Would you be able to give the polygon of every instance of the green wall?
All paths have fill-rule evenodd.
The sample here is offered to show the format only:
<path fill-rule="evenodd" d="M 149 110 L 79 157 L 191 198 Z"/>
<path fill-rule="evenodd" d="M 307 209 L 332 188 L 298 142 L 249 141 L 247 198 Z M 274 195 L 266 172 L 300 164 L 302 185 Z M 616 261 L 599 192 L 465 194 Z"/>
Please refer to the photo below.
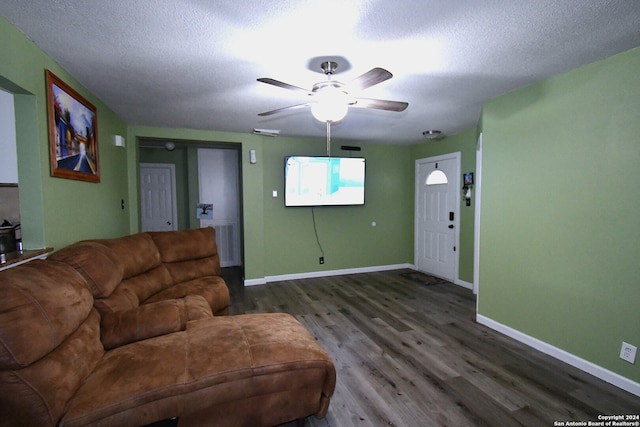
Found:
<path fill-rule="evenodd" d="M 438 140 L 431 140 L 412 147 L 412 158 L 416 160 L 456 152 L 461 152 L 461 173 L 475 172 L 476 160 L 477 133 L 475 128 L 467 131 Z M 474 226 L 475 192 L 472 192 L 471 206 L 466 206 L 460 187 L 461 194 L 460 205 L 460 240 L 458 274 L 458 278 L 463 281 L 472 284 L 474 280 L 473 274 L 474 260 Z M 415 175 L 415 163 L 411 167 Z"/>
<path fill-rule="evenodd" d="M 32 249 L 48 246 L 58 248 L 81 239 L 121 235 L 129 233 L 129 213 L 127 205 L 121 210 L 121 200 L 128 200 L 127 154 L 125 149 L 115 147 L 111 142 L 113 134 L 126 134 L 126 124 L 49 57 L 7 21 L 0 16 L 0 86 L 15 94 L 18 170 L 20 189 L 22 234 L 25 248 Z M 48 129 L 45 69 L 49 69 L 78 92 L 96 107 L 98 118 L 98 134 L 101 183 L 91 183 L 51 177 L 49 171 Z"/>
<path fill-rule="evenodd" d="M 618 358 L 622 340 L 640 347 L 640 261 L 639 192 L 636 188 L 640 175 L 640 47 L 489 101 L 483 111 L 483 188 L 481 231 L 479 314 L 635 381 L 640 381 L 640 364 L 632 365 Z"/>
<path fill-rule="evenodd" d="M 270 276 L 352 268 L 361 268 L 384 265 L 409 264 L 413 262 L 413 177 L 411 148 L 391 145 L 362 144 L 362 151 L 354 155 L 366 157 L 367 177 L 366 205 L 357 207 L 326 207 L 314 209 L 318 233 L 326 261 L 324 265 L 317 263 L 321 253 L 315 238 L 311 208 L 285 208 L 282 197 L 284 189 L 284 156 L 293 154 L 326 155 L 326 142 L 324 138 L 308 139 L 282 137 L 274 138 L 255 135 L 183 129 L 171 129 L 131 126 L 127 138 L 134 141 L 141 138 L 178 140 L 184 143 L 201 144 L 205 142 L 217 144 L 240 143 L 242 147 L 242 175 L 244 230 L 244 261 L 246 278 L 259 280 Z M 138 159 L 149 159 L 147 149 L 140 149 L 131 163 L 130 175 L 136 176 Z M 249 150 L 256 150 L 257 164 L 249 164 Z M 341 152 L 336 140 L 332 154 L 349 156 L 349 152 Z M 132 211 L 132 222 L 138 223 L 138 201 Z M 272 190 L 278 190 L 278 198 L 272 198 Z M 137 184 L 130 189 L 137 193 Z M 197 185 L 190 185 L 190 192 Z"/>
<path fill-rule="evenodd" d="M 265 147 L 263 159 L 264 169 L 263 189 L 265 196 L 264 210 L 266 251 L 266 276 L 296 273 L 412 263 L 413 259 L 412 235 L 413 225 L 412 209 L 413 179 L 409 165 L 411 161 L 410 148 L 390 145 L 360 144 L 361 152 L 340 151 L 340 142 L 333 143 L 332 156 L 361 157 L 366 159 L 365 206 L 305 208 L 285 208 L 283 199 L 284 185 L 284 156 L 295 154 L 310 155 L 326 155 L 326 143 L 324 139 L 303 141 L 289 138 L 279 138 L 269 142 Z M 313 215 L 315 217 L 318 236 L 324 252 L 325 264 L 320 266 L 318 259 L 322 254 L 316 240 L 313 224 Z M 278 198 L 272 198 L 272 190 L 278 190 Z"/>

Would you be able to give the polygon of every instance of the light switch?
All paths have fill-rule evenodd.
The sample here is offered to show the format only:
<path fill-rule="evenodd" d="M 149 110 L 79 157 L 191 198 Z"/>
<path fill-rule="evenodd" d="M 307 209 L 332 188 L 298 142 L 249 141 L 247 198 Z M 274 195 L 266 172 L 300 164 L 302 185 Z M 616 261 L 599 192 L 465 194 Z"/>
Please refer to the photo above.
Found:
<path fill-rule="evenodd" d="M 272 192 L 272 196 L 273 198 L 277 198 L 278 197 L 278 193 L 277 190 L 273 190 Z"/>

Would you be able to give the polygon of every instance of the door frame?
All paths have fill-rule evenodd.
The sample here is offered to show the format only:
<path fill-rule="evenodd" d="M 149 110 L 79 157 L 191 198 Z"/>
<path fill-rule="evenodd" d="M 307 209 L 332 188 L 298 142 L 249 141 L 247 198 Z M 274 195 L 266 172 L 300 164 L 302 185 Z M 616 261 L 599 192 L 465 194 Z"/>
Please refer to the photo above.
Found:
<path fill-rule="evenodd" d="M 166 142 L 171 142 L 175 144 L 177 148 L 182 148 L 195 149 L 199 148 L 218 149 L 233 149 L 237 151 L 238 155 L 238 197 L 240 221 L 240 261 L 244 278 L 245 260 L 245 228 L 244 205 L 244 183 L 243 162 L 245 158 L 242 142 L 225 142 L 209 140 L 192 140 L 161 137 L 153 137 L 141 136 L 136 138 L 138 148 L 152 148 L 165 149 Z M 186 182 L 187 188 L 180 188 L 180 191 L 186 190 L 190 213 L 193 205 L 194 207 L 198 200 L 199 187 L 193 185 L 192 179 L 195 178 L 190 174 Z M 188 219 L 184 225 L 185 228 L 195 228 L 199 226 L 199 221 L 195 220 L 195 215 L 189 214 Z M 138 213 L 138 222 L 141 218 L 140 210 Z M 137 159 L 138 167 L 141 163 L 139 158 Z M 138 182 L 138 194 L 140 190 L 140 185 Z"/>
<path fill-rule="evenodd" d="M 453 186 L 454 196 L 455 200 L 454 205 L 454 248 L 455 248 L 453 257 L 454 261 L 454 272 L 452 280 L 453 283 L 459 284 L 459 265 L 460 231 L 460 191 L 457 190 L 460 188 L 461 164 L 461 151 L 425 158 L 415 160 L 414 183 L 415 188 L 414 195 L 414 268 L 417 269 L 418 261 L 418 250 L 419 238 L 418 233 L 419 211 L 419 193 L 421 185 L 419 181 L 419 166 L 423 164 L 448 160 L 455 160 L 455 170 Z"/>
<path fill-rule="evenodd" d="M 171 196 L 172 209 L 171 209 L 173 220 L 171 226 L 172 230 L 178 230 L 177 202 L 176 185 L 176 178 L 175 165 L 170 163 L 139 163 L 139 176 L 142 177 L 142 168 L 164 168 L 170 170 L 171 191 L 170 198 Z M 143 217 L 142 206 L 143 201 L 142 186 L 142 180 L 140 179 L 139 189 L 140 195 L 140 210 L 141 230 L 143 229 L 142 224 Z"/>
<path fill-rule="evenodd" d="M 481 223 L 480 219 L 481 211 L 482 170 L 482 148 L 483 136 L 481 132 L 478 137 L 476 149 L 476 162 L 475 181 L 474 188 L 475 192 L 474 229 L 474 271 L 473 290 L 474 294 L 479 294 L 480 276 L 480 233 Z M 476 298 L 476 303 L 477 305 L 478 298 Z"/>

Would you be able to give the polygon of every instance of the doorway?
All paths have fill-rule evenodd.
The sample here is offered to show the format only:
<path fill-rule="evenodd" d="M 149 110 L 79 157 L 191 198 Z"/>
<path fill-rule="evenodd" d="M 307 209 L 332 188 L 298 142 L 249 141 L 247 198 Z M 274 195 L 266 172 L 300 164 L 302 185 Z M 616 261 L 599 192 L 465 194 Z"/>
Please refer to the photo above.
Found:
<path fill-rule="evenodd" d="M 143 138 L 138 138 L 141 188 L 144 182 L 143 164 L 150 163 L 156 166 L 169 166 L 173 168 L 175 179 L 175 203 L 177 214 L 173 222 L 178 230 L 211 226 L 216 230 L 216 241 L 222 267 L 239 266 L 242 270 L 243 254 L 242 177 L 242 146 L 238 143 L 225 143 Z M 145 222 L 145 192 L 141 189 L 140 198 L 140 208 L 141 222 Z M 199 205 L 213 205 L 213 209 L 207 209 L 206 215 L 202 215 L 202 209 Z M 141 231 L 146 231 L 143 223 Z M 167 200 L 166 205 L 172 203 Z"/>
<path fill-rule="evenodd" d="M 415 265 L 417 270 L 455 282 L 457 280 L 459 253 L 459 210 L 460 196 L 459 192 L 460 172 L 460 152 L 445 155 L 416 160 L 415 189 Z"/>
<path fill-rule="evenodd" d="M 241 257 L 240 248 L 241 244 L 240 221 L 240 214 L 238 158 L 239 152 L 233 149 L 222 149 L 198 148 L 198 157 L 199 205 L 212 205 L 211 211 L 206 215 L 200 215 L 200 227 L 213 227 L 216 231 L 216 237 L 221 267 L 241 266 Z"/>

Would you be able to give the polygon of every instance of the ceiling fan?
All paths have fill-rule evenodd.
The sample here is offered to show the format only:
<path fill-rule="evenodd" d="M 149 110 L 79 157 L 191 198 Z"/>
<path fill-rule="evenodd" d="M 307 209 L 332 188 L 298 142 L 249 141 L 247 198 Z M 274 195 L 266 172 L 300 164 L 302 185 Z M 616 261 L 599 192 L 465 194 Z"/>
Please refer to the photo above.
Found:
<path fill-rule="evenodd" d="M 261 116 L 267 116 L 286 111 L 303 108 L 310 107 L 314 117 L 323 122 L 337 122 L 343 119 L 346 115 L 349 107 L 375 109 L 400 112 L 407 108 L 408 103 L 395 101 L 355 97 L 350 92 L 363 90 L 387 80 L 394 76 L 390 72 L 382 68 L 377 67 L 368 71 L 347 84 L 331 79 L 339 64 L 332 61 L 326 61 L 321 64 L 322 72 L 327 76 L 327 80 L 315 83 L 310 91 L 300 87 L 269 78 L 257 78 L 258 81 L 286 89 L 304 93 L 311 98 L 308 102 L 277 109 L 257 114 Z"/>

